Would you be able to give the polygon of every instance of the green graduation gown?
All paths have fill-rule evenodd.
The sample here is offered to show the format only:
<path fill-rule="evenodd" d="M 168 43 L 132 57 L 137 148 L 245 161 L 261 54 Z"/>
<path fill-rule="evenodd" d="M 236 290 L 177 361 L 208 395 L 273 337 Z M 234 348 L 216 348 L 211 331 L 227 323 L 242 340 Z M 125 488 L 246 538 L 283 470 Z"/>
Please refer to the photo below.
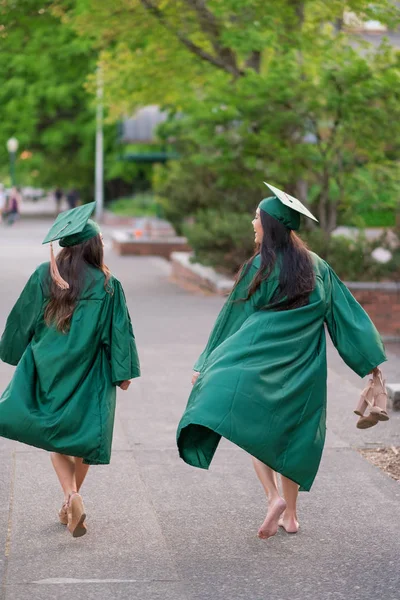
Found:
<path fill-rule="evenodd" d="M 44 323 L 44 310 L 49 298 L 49 263 L 44 263 L 33 273 L 9 316 L 0 344 L 0 359 L 17 367 L 12 380 L 0 398 L 0 435 L 18 441 L 47 450 L 84 458 L 85 464 L 108 464 L 110 459 L 116 398 L 116 385 L 122 381 L 138 377 L 140 372 L 135 340 L 123 290 L 118 280 L 112 276 L 107 291 L 104 287 L 104 274 L 98 269 L 87 266 L 84 286 L 74 311 L 69 332 L 64 334 Z"/>
<path fill-rule="evenodd" d="M 324 444 L 326 427 L 327 373 L 325 323 L 336 348 L 347 365 L 362 377 L 386 359 L 382 341 L 369 317 L 326 262 L 312 253 L 317 284 L 306 306 L 284 311 L 262 310 L 272 299 L 279 283 L 278 267 L 249 300 L 245 301 L 248 287 L 260 265 L 260 256 L 256 257 L 249 271 L 233 290 L 217 319 L 206 347 L 194 368 L 200 373 L 178 427 L 177 442 L 181 458 L 190 465 L 208 469 L 222 435 L 274 469 L 299 484 L 301 490 L 310 490 L 318 469 Z"/>

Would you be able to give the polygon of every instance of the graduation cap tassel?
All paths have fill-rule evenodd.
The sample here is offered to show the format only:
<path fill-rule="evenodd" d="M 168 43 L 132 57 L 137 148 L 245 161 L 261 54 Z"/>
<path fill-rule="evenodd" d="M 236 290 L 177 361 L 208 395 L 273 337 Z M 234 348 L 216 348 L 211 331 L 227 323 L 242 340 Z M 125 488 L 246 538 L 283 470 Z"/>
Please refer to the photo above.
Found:
<path fill-rule="evenodd" d="M 50 273 L 53 280 L 57 286 L 63 290 L 69 289 L 69 284 L 61 277 L 54 254 L 53 245 L 51 241 L 50 246 Z"/>

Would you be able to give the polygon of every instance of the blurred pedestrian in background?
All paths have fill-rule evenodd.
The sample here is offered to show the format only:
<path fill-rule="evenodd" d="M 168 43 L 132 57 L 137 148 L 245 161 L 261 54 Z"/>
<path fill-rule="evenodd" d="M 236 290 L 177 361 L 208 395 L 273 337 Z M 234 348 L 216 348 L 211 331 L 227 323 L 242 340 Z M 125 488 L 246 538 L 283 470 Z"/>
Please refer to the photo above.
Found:
<path fill-rule="evenodd" d="M 58 215 L 61 211 L 61 207 L 63 195 L 63 191 L 58 186 L 54 192 L 54 197 L 56 204 L 56 215 Z"/>
<path fill-rule="evenodd" d="M 72 189 L 68 191 L 66 198 L 67 198 L 68 208 L 71 209 L 75 208 L 77 206 L 79 198 L 79 195 L 76 189 Z"/>
<path fill-rule="evenodd" d="M 10 195 L 6 201 L 5 209 L 3 213 L 3 218 L 5 223 L 9 225 L 13 225 L 20 217 L 21 204 L 22 200 L 21 195 L 18 188 L 14 186 L 11 191 Z"/>
<path fill-rule="evenodd" d="M 2 221 L 2 215 L 6 205 L 6 197 L 4 185 L 1 182 L 0 184 L 0 224 Z"/>

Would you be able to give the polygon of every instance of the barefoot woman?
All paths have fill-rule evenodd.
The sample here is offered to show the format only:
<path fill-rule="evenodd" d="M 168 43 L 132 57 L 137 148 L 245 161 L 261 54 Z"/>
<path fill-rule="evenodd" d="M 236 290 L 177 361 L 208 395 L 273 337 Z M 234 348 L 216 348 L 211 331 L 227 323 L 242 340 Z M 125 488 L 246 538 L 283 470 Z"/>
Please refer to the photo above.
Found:
<path fill-rule="evenodd" d="M 5 331 L 0 343 L 0 359 L 18 367 L 11 382 L 0 398 L 0 435 L 53 452 L 50 457 L 64 492 L 64 504 L 59 518 L 76 538 L 86 533 L 85 514 L 81 497 L 78 493 L 91 464 L 108 464 L 110 460 L 116 393 L 116 385 L 127 390 L 131 379 L 140 375 L 139 365 L 133 332 L 121 284 L 110 273 L 103 261 L 103 242 L 98 226 L 88 218 L 95 207 L 93 203 L 60 214 L 44 243 L 59 239 L 63 248 L 56 261 L 51 248 L 51 262 L 40 265 L 30 278 L 8 319 Z"/>
<path fill-rule="evenodd" d="M 255 469 L 268 498 L 268 514 L 259 531 L 259 538 L 273 537 L 281 524 L 290 534 L 298 531 L 296 504 L 298 490 L 310 490 L 319 466 L 325 438 L 327 369 L 326 356 L 325 323 L 335 346 L 345 362 L 362 378 L 386 359 L 380 336 L 368 316 L 329 266 L 321 258 L 309 251 L 294 231 L 300 227 L 300 213 L 315 219 L 300 202 L 272 187 L 275 196 L 264 199 L 257 210 L 253 224 L 256 236 L 257 252 L 243 267 L 233 290 L 216 322 L 206 347 L 195 366 L 194 387 L 185 412 L 178 427 L 177 439 L 180 455 L 189 465 L 208 469 L 222 435 L 252 455 Z M 278 490 L 276 472 L 282 475 L 283 499 Z"/>

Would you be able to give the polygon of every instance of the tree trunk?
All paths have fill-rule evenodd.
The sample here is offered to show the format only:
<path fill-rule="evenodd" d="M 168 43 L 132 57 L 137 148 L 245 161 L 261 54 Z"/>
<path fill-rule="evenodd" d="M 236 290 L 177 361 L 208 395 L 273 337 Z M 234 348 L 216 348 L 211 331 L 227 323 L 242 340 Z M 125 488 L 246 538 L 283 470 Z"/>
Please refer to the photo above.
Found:
<path fill-rule="evenodd" d="M 246 62 L 246 67 L 249 68 L 253 69 L 256 73 L 260 73 L 261 63 L 261 57 L 262 55 L 260 51 L 253 51 L 249 57 Z"/>
<path fill-rule="evenodd" d="M 304 180 L 300 180 L 296 183 L 294 195 L 308 208 L 310 208 L 307 200 L 308 188 L 308 183 Z M 305 230 L 311 231 L 316 228 L 316 223 L 310 219 L 305 218 L 303 222 Z"/>
<path fill-rule="evenodd" d="M 327 232 L 330 234 L 336 229 L 337 225 L 337 213 L 338 205 L 337 203 L 332 201 L 333 202 L 328 202 L 328 207 Z"/>

